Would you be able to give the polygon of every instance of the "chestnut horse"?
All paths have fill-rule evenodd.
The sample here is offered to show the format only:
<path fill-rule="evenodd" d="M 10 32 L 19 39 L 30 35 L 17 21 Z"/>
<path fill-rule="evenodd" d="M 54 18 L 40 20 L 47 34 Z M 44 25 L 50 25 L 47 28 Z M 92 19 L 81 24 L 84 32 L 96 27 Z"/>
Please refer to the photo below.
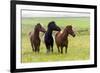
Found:
<path fill-rule="evenodd" d="M 64 30 L 61 31 L 56 33 L 55 37 L 55 41 L 58 49 L 59 54 L 60 52 L 63 53 L 63 47 L 65 47 L 65 53 L 67 53 L 68 43 L 68 36 L 69 34 L 73 36 L 74 38 L 75 36 L 75 34 L 73 30 L 71 25 L 67 25 L 69 26 L 66 26 Z M 61 49 L 61 50 L 60 51 L 60 49 Z"/>
<path fill-rule="evenodd" d="M 33 32 L 32 30 L 29 34 L 29 36 L 32 48 L 33 51 L 38 52 L 40 51 L 40 45 L 41 41 L 39 35 L 39 33 L 40 31 L 45 33 L 46 31 L 39 22 L 37 25 L 36 24 Z"/>
<path fill-rule="evenodd" d="M 53 46 L 54 42 L 52 34 L 53 31 L 60 31 L 61 30 L 56 24 L 54 21 L 50 21 L 52 22 L 49 22 L 47 32 L 45 34 L 44 40 L 46 48 L 47 48 L 47 52 L 48 54 L 51 50 L 53 53 Z M 51 49 L 50 50 L 50 48 L 51 48 Z"/>

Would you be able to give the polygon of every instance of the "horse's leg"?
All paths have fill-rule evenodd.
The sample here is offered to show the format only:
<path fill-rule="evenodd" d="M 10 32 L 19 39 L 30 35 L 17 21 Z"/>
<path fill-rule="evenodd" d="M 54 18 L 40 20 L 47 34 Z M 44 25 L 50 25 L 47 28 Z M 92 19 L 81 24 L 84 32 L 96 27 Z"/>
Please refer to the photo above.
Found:
<path fill-rule="evenodd" d="M 37 51 L 39 54 L 40 50 L 40 41 L 37 45 Z"/>
<path fill-rule="evenodd" d="M 38 48 L 38 52 L 40 52 L 40 45 Z"/>
<path fill-rule="evenodd" d="M 51 46 L 51 50 L 53 54 L 53 46 Z"/>
<path fill-rule="evenodd" d="M 34 47 L 35 52 L 37 52 L 37 48 L 38 50 L 37 45 L 34 45 L 35 49 Z"/>
<path fill-rule="evenodd" d="M 67 53 L 68 44 L 67 46 L 66 44 L 65 49 L 65 53 Z"/>
<path fill-rule="evenodd" d="M 50 45 L 46 44 L 47 52 L 48 54 L 50 51 Z"/>
<path fill-rule="evenodd" d="M 34 45 L 32 45 L 32 49 L 34 53 L 35 50 Z"/>
<path fill-rule="evenodd" d="M 61 46 L 61 54 L 63 54 L 63 46 Z"/>
<path fill-rule="evenodd" d="M 65 53 L 67 53 L 68 45 L 68 40 L 65 46 Z"/>
<path fill-rule="evenodd" d="M 53 54 L 53 41 L 51 44 L 51 50 Z"/>
<path fill-rule="evenodd" d="M 40 43 L 37 47 L 38 53 L 40 52 Z"/>
<path fill-rule="evenodd" d="M 58 53 L 60 53 L 60 49 L 58 45 L 57 47 L 58 49 Z"/>
<path fill-rule="evenodd" d="M 47 46 L 47 53 L 50 53 L 50 46 Z"/>

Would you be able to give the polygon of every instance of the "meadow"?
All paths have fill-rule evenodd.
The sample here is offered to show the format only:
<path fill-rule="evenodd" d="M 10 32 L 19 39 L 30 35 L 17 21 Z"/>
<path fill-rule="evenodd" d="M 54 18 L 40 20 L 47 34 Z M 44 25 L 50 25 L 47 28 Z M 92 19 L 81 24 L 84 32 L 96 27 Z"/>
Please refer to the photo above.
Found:
<path fill-rule="evenodd" d="M 52 17 L 35 17 L 37 18 L 33 17 L 35 18 L 22 18 L 21 24 L 22 26 L 21 38 L 22 36 L 21 44 L 22 42 L 21 51 L 21 62 L 23 63 L 38 62 L 44 62 L 59 61 L 67 61 L 82 60 L 88 60 L 90 56 L 90 18 L 88 17 L 66 17 L 68 18 L 64 17 L 58 17 L 60 18 Z M 35 25 L 38 23 L 41 23 L 46 30 L 47 28 L 47 26 L 50 21 L 55 21 L 58 26 L 62 29 L 63 29 L 68 25 L 72 25 L 75 31 L 76 35 L 76 37 L 74 38 L 71 36 L 69 36 L 68 52 L 67 54 L 63 53 L 65 54 L 58 54 L 58 50 L 55 43 L 54 44 L 54 52 L 49 54 L 46 53 L 46 48 L 44 42 L 44 34 L 42 33 L 40 33 L 40 37 L 42 41 L 41 42 L 40 49 L 40 53 L 34 53 L 32 50 L 29 38 L 29 32 L 33 30 Z M 53 36 L 54 36 L 56 32 L 53 32 Z"/>

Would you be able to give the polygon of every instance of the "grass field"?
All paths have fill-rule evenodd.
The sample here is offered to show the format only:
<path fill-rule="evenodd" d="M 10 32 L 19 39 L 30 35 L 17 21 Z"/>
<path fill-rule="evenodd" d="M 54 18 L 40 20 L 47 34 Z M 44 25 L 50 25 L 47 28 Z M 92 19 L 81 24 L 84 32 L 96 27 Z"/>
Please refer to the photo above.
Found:
<path fill-rule="evenodd" d="M 35 62 L 41 62 L 56 61 L 62 61 L 77 60 L 85 60 L 89 59 L 90 53 L 90 33 L 89 35 L 90 31 L 89 31 L 90 29 L 90 23 L 89 23 L 90 21 L 88 17 L 87 18 L 85 17 L 79 17 L 67 18 L 63 17 L 57 18 L 46 17 L 42 18 L 44 17 L 40 18 L 42 17 L 38 18 L 39 17 L 35 18 L 22 18 L 22 47 L 21 58 L 22 56 L 21 61 L 22 63 Z M 58 51 L 56 46 L 54 43 L 54 53 L 52 54 L 53 53 L 48 54 L 46 53 L 46 49 L 43 39 L 44 41 L 44 37 L 43 35 L 45 34 L 41 33 L 40 32 L 40 36 L 42 41 L 41 42 L 40 51 L 39 55 L 38 53 L 35 53 L 33 52 L 31 47 L 29 38 L 28 33 L 32 30 L 34 29 L 34 24 L 35 26 L 38 22 L 42 24 L 44 24 L 42 25 L 46 28 L 44 29 L 47 29 L 47 26 L 50 21 L 53 21 L 51 20 L 55 21 L 58 26 L 62 28 L 60 29 L 64 29 L 64 27 L 70 24 L 73 26 L 76 34 L 76 37 L 74 38 L 71 36 L 69 36 L 69 38 L 68 53 L 66 54 L 58 54 Z M 56 33 L 55 31 L 53 34 L 54 37 L 54 33 Z"/>

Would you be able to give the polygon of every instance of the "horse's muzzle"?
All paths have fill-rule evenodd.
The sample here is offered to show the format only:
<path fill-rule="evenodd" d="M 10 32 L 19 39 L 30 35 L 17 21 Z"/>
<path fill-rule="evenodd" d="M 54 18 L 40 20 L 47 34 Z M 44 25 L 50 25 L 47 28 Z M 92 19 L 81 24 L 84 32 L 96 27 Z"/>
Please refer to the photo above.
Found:
<path fill-rule="evenodd" d="M 62 30 L 58 27 L 57 30 L 60 31 Z"/>

